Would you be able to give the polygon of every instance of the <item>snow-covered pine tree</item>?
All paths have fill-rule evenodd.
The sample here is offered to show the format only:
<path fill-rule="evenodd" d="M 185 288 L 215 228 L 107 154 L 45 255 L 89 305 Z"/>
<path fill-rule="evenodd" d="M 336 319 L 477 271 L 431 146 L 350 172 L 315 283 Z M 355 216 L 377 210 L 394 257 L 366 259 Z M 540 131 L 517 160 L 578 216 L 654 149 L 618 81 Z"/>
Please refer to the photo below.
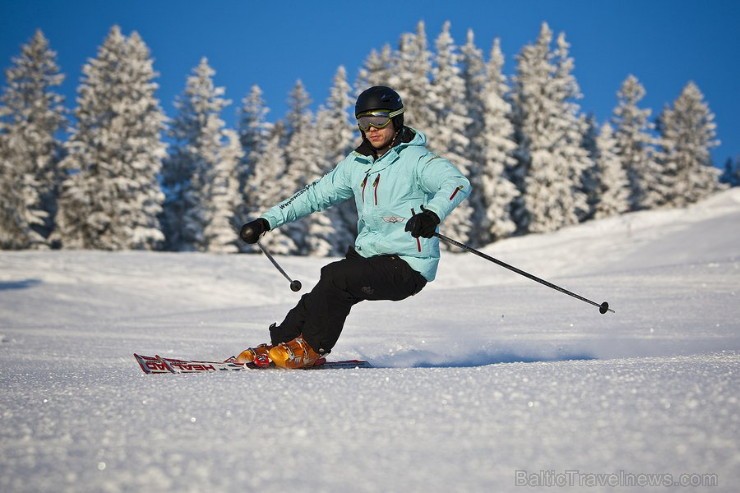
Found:
<path fill-rule="evenodd" d="M 578 107 L 572 100 L 579 96 L 578 87 L 572 74 L 572 60 L 568 55 L 568 46 L 563 35 L 559 36 L 556 51 L 551 53 L 552 32 L 547 24 L 543 23 L 536 42 L 524 47 L 518 56 L 513 98 L 514 109 L 513 118 L 518 146 L 516 153 L 518 163 L 513 176 L 523 196 L 517 201 L 516 220 L 520 231 L 534 233 L 554 231 L 568 225 L 577 223 L 587 210 L 586 196 L 582 188 L 582 175 L 590 164 L 587 153 L 581 146 L 583 135 L 583 121 L 577 113 Z"/>
<path fill-rule="evenodd" d="M 655 159 L 655 151 L 656 139 L 652 136 L 653 124 L 649 121 L 651 109 L 641 109 L 638 105 L 646 93 L 645 89 L 634 75 L 629 75 L 622 84 L 618 92 L 618 104 L 614 111 L 611 121 L 614 129 L 618 155 L 627 174 L 630 186 L 630 210 L 638 210 L 651 207 L 647 200 L 647 191 L 657 187 L 655 181 L 662 172 L 658 169 Z"/>
<path fill-rule="evenodd" d="M 600 133 L 600 128 L 595 116 L 590 112 L 585 118 L 584 122 L 585 130 L 583 135 L 582 146 L 585 150 L 593 162 L 598 154 L 597 145 L 597 140 Z"/>
<path fill-rule="evenodd" d="M 306 227 L 305 246 L 305 254 L 313 256 L 329 256 L 341 253 L 338 243 L 341 237 L 346 242 L 348 236 L 345 225 L 340 218 L 337 205 L 327 210 L 315 213 L 303 219 Z M 326 158 L 324 154 L 327 149 L 322 143 L 328 138 L 328 133 L 324 131 L 329 124 L 331 117 L 327 108 L 321 106 L 316 115 L 316 120 L 313 124 L 314 136 L 319 141 L 315 151 L 314 171 L 310 173 L 317 179 L 334 164 Z"/>
<path fill-rule="evenodd" d="M 335 74 L 329 96 L 325 104 L 325 111 L 328 117 L 325 127 L 317 129 L 327 140 L 320 139 L 329 163 L 328 168 L 332 167 L 345 157 L 353 149 L 358 133 L 354 118 L 349 115 L 353 115 L 355 99 L 350 96 L 351 87 L 347 80 L 346 69 L 341 65 Z"/>
<path fill-rule="evenodd" d="M 204 56 L 187 80 L 185 92 L 176 101 L 177 115 L 171 123 L 170 134 L 174 141 L 164 165 L 163 182 L 167 192 L 165 205 L 168 245 L 171 250 L 186 251 L 235 251 L 237 236 L 233 228 L 227 228 L 225 224 L 233 224 L 235 210 L 240 200 L 238 189 L 237 164 L 243 152 L 235 146 L 235 135 L 225 129 L 225 124 L 220 115 L 222 110 L 232 102 L 223 97 L 225 92 L 224 88 L 216 87 L 213 81 L 214 71 Z"/>
<path fill-rule="evenodd" d="M 717 191 L 719 187 L 719 170 L 713 166 L 710 151 L 720 143 L 716 139 L 716 127 L 713 114 L 704 100 L 704 96 L 695 83 L 689 81 L 671 107 L 666 107 L 659 117 L 657 126 L 661 139 L 663 177 L 668 176 L 672 189 L 666 190 L 668 194 L 654 200 L 657 206 L 682 207 L 700 200 Z"/>
<path fill-rule="evenodd" d="M 470 240 L 475 247 L 489 242 L 485 217 L 486 211 L 485 202 L 486 198 L 482 184 L 483 169 L 485 165 L 484 123 L 485 111 L 485 105 L 484 101 L 487 82 L 486 65 L 483 58 L 482 50 L 476 46 L 473 29 L 468 29 L 466 43 L 460 50 L 460 59 L 461 75 L 464 83 L 465 91 L 464 102 L 469 120 L 464 133 L 468 139 L 468 146 L 464 154 L 474 170 L 480 171 L 470 178 L 472 187 L 471 195 L 466 199 L 474 211 L 470 220 L 474 227 Z"/>
<path fill-rule="evenodd" d="M 584 127 L 585 129 L 582 140 L 582 146 L 587 152 L 592 165 L 585 173 L 583 182 L 589 208 L 586 219 L 593 219 L 595 212 L 595 208 L 600 199 L 600 171 L 596 163 L 599 153 L 597 142 L 600 134 L 600 130 L 598 121 L 593 113 L 590 113 L 584 117 Z"/>
<path fill-rule="evenodd" d="M 619 156 L 617 144 L 612 127 L 609 123 L 605 123 L 596 138 L 595 147 L 594 166 L 589 172 L 589 178 L 593 183 L 593 193 L 589 195 L 589 200 L 594 219 L 599 219 L 621 214 L 629 210 L 629 195 L 630 191 L 628 179 Z"/>
<path fill-rule="evenodd" d="M 243 150 L 237 133 L 233 130 L 223 129 L 222 134 L 222 143 L 217 161 L 207 171 L 208 177 L 206 181 L 208 202 L 209 219 L 205 225 L 203 234 L 204 240 L 204 250 L 217 253 L 235 253 L 238 249 L 237 229 L 240 225 L 235 217 L 235 212 L 242 201 L 239 191 L 238 166 L 243 156 Z"/>
<path fill-rule="evenodd" d="M 424 21 L 419 21 L 416 33 L 406 33 L 402 34 L 389 82 L 391 87 L 398 92 L 402 98 L 405 109 L 405 124 L 418 129 L 425 133 L 429 138 L 433 137 L 435 117 L 431 105 L 433 98 L 430 79 L 432 66 L 432 53 L 428 50 L 428 46 Z"/>
<path fill-rule="evenodd" d="M 460 55 L 450 32 L 450 22 L 445 22 L 441 32 L 435 42 L 436 50 L 436 61 L 433 71 L 431 106 L 435 116 L 434 137 L 428 144 L 431 149 L 452 162 L 474 183 L 479 172 L 466 156 L 469 144 L 466 129 L 470 122 L 465 102 L 465 83 L 460 73 Z M 450 236 L 464 243 L 470 243 L 473 236 L 474 226 L 472 222 L 474 215 L 473 204 L 464 200 L 445 220 L 444 227 Z"/>
<path fill-rule="evenodd" d="M 76 126 L 66 146 L 68 154 L 60 165 L 68 172 L 59 202 L 57 235 L 64 247 L 113 250 L 126 249 L 155 249 L 164 239 L 158 218 L 164 197 L 157 181 L 166 147 L 161 140 L 165 117 L 155 96 L 157 85 L 153 80 L 157 76 L 149 50 L 136 31 L 127 40 L 118 26 L 113 26 L 95 58 L 83 66 L 83 77 L 78 90 L 78 106 L 75 112 Z"/>
<path fill-rule="evenodd" d="M 366 59 L 362 67 L 359 71 L 355 86 L 355 91 L 358 95 L 367 88 L 380 85 L 384 86 L 388 86 L 394 69 L 394 54 L 390 45 L 385 44 L 380 52 L 373 49 Z"/>
<path fill-rule="evenodd" d="M 284 142 L 286 146 L 292 139 L 294 133 L 298 131 L 307 124 L 311 124 L 313 117 L 310 108 L 312 100 L 301 79 L 298 79 L 292 88 L 288 100 L 288 109 L 284 121 Z"/>
<path fill-rule="evenodd" d="M 483 106 L 481 142 L 483 149 L 483 159 L 480 174 L 481 193 L 485 215 L 480 227 L 483 234 L 480 239 L 483 244 L 499 240 L 509 236 L 515 232 L 516 224 L 513 219 L 512 206 L 520 194 L 510 177 L 510 171 L 516 164 L 514 153 L 517 147 L 514 137 L 514 130 L 511 120 L 512 109 L 508 97 L 510 89 L 503 71 L 504 56 L 500 47 L 500 42 L 497 37 L 493 43 L 490 58 L 486 68 L 487 77 L 482 98 Z"/>
<path fill-rule="evenodd" d="M 316 137 L 316 127 L 313 115 L 310 109 L 311 99 L 302 83 L 299 79 L 290 94 L 289 109 L 286 120 L 286 127 L 288 131 L 287 144 L 285 148 L 287 167 L 282 180 L 285 189 L 297 193 L 302 193 L 303 188 L 322 176 L 323 165 L 321 143 Z M 286 224 L 283 228 L 298 247 L 298 251 L 292 252 L 301 255 L 326 255 L 333 250 L 331 241 L 335 233 L 330 219 L 324 214 L 313 214 L 299 221 Z"/>
<path fill-rule="evenodd" d="M 552 33 L 547 24 L 543 24 L 538 37 L 535 43 L 524 46 L 517 56 L 517 65 L 512 94 L 512 121 L 514 125 L 516 142 L 518 146 L 515 152 L 517 163 L 512 174 L 512 178 L 521 194 L 515 203 L 514 216 L 519 232 L 527 232 L 535 220 L 531 209 L 547 195 L 548 189 L 530 178 L 531 169 L 546 168 L 551 160 L 550 148 L 556 139 L 551 134 L 549 116 L 552 112 L 548 84 L 552 73 L 555 69 L 550 60 L 549 46 L 552 39 Z"/>
<path fill-rule="evenodd" d="M 246 185 L 250 191 L 254 209 L 249 212 L 248 220 L 256 219 L 260 214 L 284 199 L 291 193 L 292 189 L 286 190 L 283 184 L 283 177 L 287 168 L 287 163 L 283 144 L 284 140 L 284 128 L 282 122 L 277 122 L 271 130 L 263 149 L 255 158 L 254 171 Z M 287 255 L 297 252 L 298 248 L 290 235 L 286 234 L 286 227 L 269 231 L 260 241 L 272 254 Z M 251 251 L 259 251 L 257 248 Z"/>
<path fill-rule="evenodd" d="M 237 129 L 242 149 L 243 156 L 238 167 L 239 188 L 241 192 L 241 200 L 236 212 L 237 223 L 245 223 L 249 217 L 257 211 L 257 205 L 253 190 L 249 187 L 257 159 L 263 152 L 272 127 L 265 117 L 269 111 L 263 98 L 261 88 L 255 84 L 242 102 L 242 106 L 238 112 L 238 125 Z"/>
<path fill-rule="evenodd" d="M 317 112 L 316 132 L 323 157 L 323 174 L 335 166 L 351 152 L 358 133 L 354 124 L 354 117 L 350 121 L 349 112 L 354 110 L 354 100 L 350 95 L 351 88 L 348 82 L 345 68 L 340 66 L 335 75 L 332 88 L 324 107 Z M 353 200 L 347 200 L 329 209 L 326 213 L 330 218 L 334 227 L 334 236 L 331 240 L 333 250 L 332 254 L 343 254 L 349 246 L 353 245 L 356 234 L 357 222 L 357 213 L 355 204 Z"/>
<path fill-rule="evenodd" d="M 588 150 L 583 147 L 584 135 L 588 130 L 585 116 L 581 113 L 580 107 L 575 101 L 582 98 L 579 86 L 573 74 L 574 66 L 574 61 L 569 53 L 570 45 L 566 40 L 565 34 L 561 32 L 557 37 L 554 58 L 557 68 L 552 81 L 557 89 L 555 101 L 561 106 L 561 118 L 556 120 L 559 124 L 561 135 L 559 143 L 555 148 L 557 157 L 561 160 L 568 173 L 569 185 L 569 190 L 561 195 L 567 199 L 563 206 L 567 219 L 563 225 L 569 225 L 585 219 L 589 211 L 584 183 L 584 173 L 593 166 Z M 571 216 L 566 212 L 571 210 Z"/>
<path fill-rule="evenodd" d="M 0 99 L 0 249 L 46 248 L 52 229 L 59 184 L 61 178 L 58 165 L 62 157 L 62 143 L 55 138 L 55 134 L 64 128 L 66 122 L 62 96 L 53 89 L 60 86 L 64 78 L 56 64 L 56 53 L 52 51 L 43 33 L 39 29 L 28 44 L 22 46 L 20 56 L 13 59 L 13 66 L 6 71 L 7 84 Z"/>

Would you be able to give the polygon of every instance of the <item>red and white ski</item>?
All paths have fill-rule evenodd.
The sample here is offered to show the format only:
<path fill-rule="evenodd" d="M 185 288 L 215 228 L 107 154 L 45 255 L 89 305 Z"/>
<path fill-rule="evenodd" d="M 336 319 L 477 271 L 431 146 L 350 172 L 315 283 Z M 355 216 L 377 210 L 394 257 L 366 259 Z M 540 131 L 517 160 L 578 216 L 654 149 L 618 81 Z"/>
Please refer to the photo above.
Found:
<path fill-rule="evenodd" d="M 273 366 L 262 368 L 250 363 L 246 364 L 235 363 L 231 358 L 223 362 L 204 361 L 167 358 L 159 356 L 148 356 L 133 354 L 136 360 L 144 372 L 148 374 L 187 373 L 209 373 L 227 371 L 260 370 L 278 368 Z M 327 361 L 322 359 L 314 366 L 301 369 L 305 370 L 342 369 L 367 368 L 373 368 L 369 362 L 361 360 Z"/>

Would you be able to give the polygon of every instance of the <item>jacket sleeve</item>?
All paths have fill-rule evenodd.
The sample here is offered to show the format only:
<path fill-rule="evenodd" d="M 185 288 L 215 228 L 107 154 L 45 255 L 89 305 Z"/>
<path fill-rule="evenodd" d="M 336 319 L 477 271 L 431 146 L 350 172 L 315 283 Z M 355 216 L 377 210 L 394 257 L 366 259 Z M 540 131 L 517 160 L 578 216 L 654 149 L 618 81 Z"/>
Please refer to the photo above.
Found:
<path fill-rule="evenodd" d="M 269 222 L 271 230 L 294 221 L 312 213 L 326 209 L 353 196 L 353 193 L 348 175 L 349 171 L 347 158 L 338 164 L 335 168 L 322 177 L 297 192 L 292 196 L 270 209 L 260 216 Z"/>
<path fill-rule="evenodd" d="M 449 161 L 431 152 L 420 158 L 417 170 L 417 179 L 423 191 L 432 196 L 425 207 L 433 212 L 443 221 L 471 192 L 471 185 L 468 179 Z"/>

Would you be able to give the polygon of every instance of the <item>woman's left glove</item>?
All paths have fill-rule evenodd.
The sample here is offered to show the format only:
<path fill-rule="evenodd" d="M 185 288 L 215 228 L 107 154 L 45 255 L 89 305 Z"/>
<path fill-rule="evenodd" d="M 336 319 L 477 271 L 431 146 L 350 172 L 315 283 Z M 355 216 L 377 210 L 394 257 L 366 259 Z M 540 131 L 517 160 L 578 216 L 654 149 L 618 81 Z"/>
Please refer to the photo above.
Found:
<path fill-rule="evenodd" d="M 267 220 L 263 218 L 259 218 L 243 225 L 240 232 L 240 238 L 245 242 L 249 244 L 255 244 L 264 233 L 270 230 L 270 226 Z"/>
<path fill-rule="evenodd" d="M 436 230 L 436 226 L 441 223 L 439 217 L 433 212 L 429 210 L 424 210 L 423 212 L 412 216 L 407 223 L 405 227 L 405 231 L 410 232 L 415 239 L 421 236 L 425 238 L 431 238 L 434 234 Z"/>

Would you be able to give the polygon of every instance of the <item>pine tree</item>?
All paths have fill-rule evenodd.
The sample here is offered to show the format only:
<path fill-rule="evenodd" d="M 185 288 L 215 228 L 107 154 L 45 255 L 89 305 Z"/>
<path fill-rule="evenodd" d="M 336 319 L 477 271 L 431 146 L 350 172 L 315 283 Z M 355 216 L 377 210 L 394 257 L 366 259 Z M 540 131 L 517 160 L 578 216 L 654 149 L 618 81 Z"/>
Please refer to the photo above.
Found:
<path fill-rule="evenodd" d="M 64 78 L 56 64 L 56 53 L 50 49 L 49 42 L 39 29 L 28 44 L 22 46 L 20 56 L 13 59 L 13 66 L 6 71 L 7 85 L 0 99 L 0 249 L 43 248 L 47 246 L 56 210 L 56 199 L 61 178 L 58 165 L 62 155 L 62 145 L 54 135 L 65 127 L 66 122 L 62 96 L 55 92 L 54 88 L 60 86 Z"/>
<path fill-rule="evenodd" d="M 246 218 L 256 211 L 257 205 L 253 191 L 249 185 L 258 158 L 264 151 L 271 129 L 271 124 L 267 122 L 266 117 L 269 111 L 262 96 L 262 91 L 259 86 L 254 85 L 249 93 L 243 100 L 238 113 L 238 132 L 243 156 L 238 166 L 239 189 L 241 193 L 240 204 L 237 209 L 237 223 L 246 223 Z"/>
<path fill-rule="evenodd" d="M 118 26 L 113 26 L 95 58 L 83 66 L 83 78 L 78 90 L 78 106 L 75 112 L 77 125 L 66 145 L 68 154 L 61 164 L 68 173 L 59 202 L 57 237 L 65 247 L 114 250 L 125 249 L 154 249 L 164 240 L 158 219 L 164 198 L 157 180 L 166 148 L 161 140 L 164 116 L 154 95 L 158 85 L 152 81 L 157 75 L 148 49 L 136 31 L 127 39 Z"/>
<path fill-rule="evenodd" d="M 255 159 L 254 172 L 251 176 L 247 185 L 250 191 L 254 207 L 247 219 L 255 219 L 263 212 L 289 196 L 293 188 L 286 189 L 282 181 L 288 167 L 283 145 L 284 139 L 284 128 L 282 122 L 278 122 L 272 129 L 264 147 Z M 286 233 L 286 227 L 269 231 L 260 241 L 271 253 L 281 255 L 288 255 L 298 251 L 298 247 L 290 235 Z"/>
<path fill-rule="evenodd" d="M 235 253 L 238 249 L 236 231 L 239 225 L 235 217 L 235 211 L 242 201 L 239 191 L 238 165 L 243 155 L 243 151 L 237 133 L 231 130 L 224 129 L 222 133 L 222 145 L 219 151 L 218 159 L 208 171 L 206 197 L 208 197 L 207 209 L 209 213 L 203 232 L 204 240 L 204 250 L 219 253 Z"/>
<path fill-rule="evenodd" d="M 484 103 L 484 93 L 487 85 L 488 77 L 486 65 L 483 56 L 482 50 L 476 46 L 474 33 L 472 29 L 468 29 L 466 43 L 461 49 L 460 66 L 465 89 L 465 101 L 467 108 L 467 114 L 470 120 L 467 126 L 466 133 L 469 139 L 469 152 L 471 156 L 480 155 L 482 146 L 476 144 L 477 138 L 483 133 L 483 125 L 482 121 L 485 114 Z M 480 163 L 480 158 L 474 160 Z"/>
<path fill-rule="evenodd" d="M 651 110 L 638 108 L 638 103 L 644 98 L 646 91 L 635 76 L 630 75 L 622 84 L 618 93 L 618 105 L 615 109 L 612 119 L 612 124 L 615 129 L 615 136 L 618 155 L 627 174 L 630 186 L 630 210 L 638 210 L 652 207 L 647 198 L 648 191 L 657 188 L 656 179 L 660 173 L 655 160 L 655 148 L 656 140 L 651 134 L 654 125 L 649 121 Z"/>
<path fill-rule="evenodd" d="M 601 176 L 597 161 L 600 154 L 598 146 L 598 141 L 600 133 L 600 128 L 595 116 L 591 113 L 584 117 L 584 131 L 582 139 L 582 146 L 587 153 L 592 164 L 584 175 L 583 183 L 589 209 L 585 219 L 589 220 L 594 218 L 596 210 L 596 206 L 600 200 L 600 184 Z M 610 127 L 610 129 L 613 138 L 613 131 Z"/>
<path fill-rule="evenodd" d="M 385 44 L 380 52 L 373 49 L 360 70 L 355 86 L 357 95 L 369 87 L 378 86 L 388 86 L 391 79 L 394 68 L 394 56 L 393 51 L 389 44 Z"/>
<path fill-rule="evenodd" d="M 548 190 L 543 186 L 530 178 L 533 169 L 546 168 L 550 159 L 550 149 L 555 139 L 550 133 L 549 115 L 554 111 L 550 108 L 548 83 L 554 68 L 550 61 L 549 48 L 552 38 L 552 33 L 547 24 L 543 24 L 536 43 L 524 46 L 517 57 L 517 66 L 512 96 L 513 108 L 512 119 L 515 129 L 515 137 L 518 145 L 515 155 L 517 162 L 512 177 L 521 194 L 515 205 L 515 220 L 519 231 L 526 232 L 536 220 L 531 210 L 541 199 L 543 203 Z"/>
<path fill-rule="evenodd" d="M 696 84 L 689 82 L 671 107 L 665 109 L 659 117 L 657 127 L 661 137 L 663 176 L 668 178 L 672 190 L 667 190 L 667 194 L 656 200 L 657 205 L 665 205 L 675 207 L 682 207 L 700 200 L 717 191 L 719 171 L 712 164 L 710 149 L 720 144 L 716 139 L 716 127 L 713 114 Z"/>
<path fill-rule="evenodd" d="M 480 176 L 481 195 L 483 199 L 484 216 L 480 228 L 483 234 L 479 241 L 484 244 L 510 236 L 516 229 L 516 224 L 513 219 L 512 207 L 519 194 L 510 177 L 510 171 L 516 164 L 514 153 L 517 147 L 514 138 L 514 130 L 511 120 L 512 107 L 508 100 L 509 86 L 503 73 L 504 57 L 500 47 L 500 42 L 497 37 L 493 43 L 489 62 L 486 68 L 486 83 L 483 89 L 483 107 L 481 141 L 483 149 L 483 158 Z"/>
<path fill-rule="evenodd" d="M 484 120 L 486 113 L 485 103 L 487 79 L 486 68 L 482 51 L 475 44 L 473 29 L 468 29 L 466 44 L 461 48 L 460 67 L 465 89 L 463 100 L 466 108 L 466 114 L 469 120 L 465 130 L 465 135 L 468 140 L 468 145 L 465 151 L 465 156 L 471 164 L 471 168 L 477 171 L 474 176 L 469 177 L 472 187 L 471 195 L 467 199 L 468 204 L 472 207 L 472 215 L 470 220 L 474 227 L 470 240 L 473 245 L 481 245 L 489 242 L 486 220 L 485 191 L 482 184 L 485 163 Z"/>
<path fill-rule="evenodd" d="M 285 150 L 287 165 L 286 171 L 282 178 L 283 188 L 299 193 L 307 186 L 322 175 L 321 144 L 315 137 L 315 124 L 313 115 L 310 109 L 311 99 L 300 79 L 291 91 L 288 114 L 286 119 L 287 143 Z M 289 235 L 298 248 L 296 254 L 307 255 L 313 252 L 331 252 L 331 238 L 334 234 L 331 222 L 324 214 L 313 214 L 300 221 L 290 223 L 284 226 L 285 233 Z"/>
<path fill-rule="evenodd" d="M 322 159 L 324 164 L 322 173 L 327 172 L 347 156 L 353 148 L 357 133 L 355 125 L 350 120 L 348 110 L 354 106 L 354 101 L 350 96 L 350 88 L 344 67 L 339 67 L 335 76 L 332 88 L 324 108 L 320 109 L 317 115 L 316 135 L 321 143 Z M 347 200 L 331 208 L 325 212 L 329 216 L 334 228 L 334 235 L 331 239 L 332 249 L 331 254 L 343 254 L 354 242 L 358 218 L 355 204 L 353 200 Z"/>
<path fill-rule="evenodd" d="M 469 140 L 466 134 L 466 128 L 470 123 L 465 102 L 465 83 L 460 73 L 460 56 L 450 32 L 450 22 L 445 22 L 442 31 L 436 40 L 436 62 L 433 72 L 431 105 L 435 119 L 435 138 L 429 143 L 429 147 L 452 162 L 473 182 L 477 181 L 476 177 L 479 172 L 467 158 L 466 154 L 469 146 Z M 473 232 L 472 220 L 474 216 L 472 204 L 465 200 L 446 218 L 444 226 L 451 236 L 464 243 L 470 242 Z"/>
<path fill-rule="evenodd" d="M 396 90 L 402 98 L 405 109 L 405 123 L 426 133 L 429 138 L 433 138 L 435 117 L 430 105 L 433 103 L 433 95 L 431 89 L 432 54 L 428 49 L 424 21 L 419 21 L 416 33 L 404 33 L 401 37 L 389 85 Z"/>
<path fill-rule="evenodd" d="M 591 168 L 593 163 L 587 150 L 583 146 L 584 135 L 587 131 L 586 117 L 580 112 L 580 107 L 575 101 L 582 98 L 579 86 L 573 74 L 574 66 L 574 60 L 569 54 L 570 44 L 566 41 L 564 33 L 560 33 L 557 38 L 554 56 L 557 68 L 553 78 L 553 82 L 557 90 L 555 100 L 561 108 L 560 116 L 557 120 L 561 134 L 559 143 L 555 148 L 557 157 L 562 160 L 563 166 L 567 171 L 568 183 L 565 188 L 569 189 L 560 197 L 568 199 L 564 202 L 563 208 L 568 218 L 563 225 L 574 224 L 585 219 L 589 211 L 584 183 L 584 174 Z"/>
<path fill-rule="evenodd" d="M 623 213 L 629 210 L 629 182 L 618 153 L 618 148 L 612 127 L 609 123 L 604 123 L 595 141 L 594 167 L 589 171 L 589 179 L 594 182 L 593 192 L 590 196 L 590 204 L 593 211 L 593 218 L 600 219 Z"/>
<path fill-rule="evenodd" d="M 577 84 L 572 74 L 573 63 L 568 54 L 568 45 L 563 35 L 558 36 L 556 52 L 551 52 L 552 32 L 544 22 L 537 40 L 534 44 L 525 46 L 519 54 L 513 96 L 514 109 L 513 116 L 518 147 L 516 155 L 518 162 L 513 176 L 522 194 L 517 203 L 516 220 L 521 231 L 535 233 L 554 231 L 562 227 L 576 223 L 587 214 L 588 207 L 582 181 L 584 172 L 590 165 L 587 153 L 581 146 L 585 129 L 583 120 L 578 114 L 578 106 L 572 101 L 580 96 Z"/>
<path fill-rule="evenodd" d="M 597 140 L 600 133 L 600 128 L 595 116 L 591 113 L 586 116 L 584 124 L 585 128 L 582 141 L 582 146 L 586 151 L 593 162 L 598 155 Z"/>
<path fill-rule="evenodd" d="M 236 134 L 226 130 L 224 121 L 220 117 L 221 111 L 232 102 L 223 97 L 226 90 L 215 86 L 213 79 L 215 72 L 209 65 L 206 58 L 202 58 L 199 64 L 188 78 L 185 91 L 175 104 L 179 112 L 171 125 L 170 134 L 174 141 L 164 167 L 163 180 L 168 196 L 165 205 L 165 212 L 169 249 L 185 251 L 208 251 L 223 252 L 236 250 L 237 235 L 233 227 L 227 226 L 234 223 L 234 211 L 239 203 L 237 165 L 243 154 Z"/>
<path fill-rule="evenodd" d="M 288 101 L 288 111 L 285 118 L 284 135 L 284 143 L 287 145 L 293 138 L 293 134 L 305 129 L 305 124 L 310 124 L 312 120 L 311 107 L 312 101 L 302 81 L 299 78 L 296 82 L 290 93 Z"/>

